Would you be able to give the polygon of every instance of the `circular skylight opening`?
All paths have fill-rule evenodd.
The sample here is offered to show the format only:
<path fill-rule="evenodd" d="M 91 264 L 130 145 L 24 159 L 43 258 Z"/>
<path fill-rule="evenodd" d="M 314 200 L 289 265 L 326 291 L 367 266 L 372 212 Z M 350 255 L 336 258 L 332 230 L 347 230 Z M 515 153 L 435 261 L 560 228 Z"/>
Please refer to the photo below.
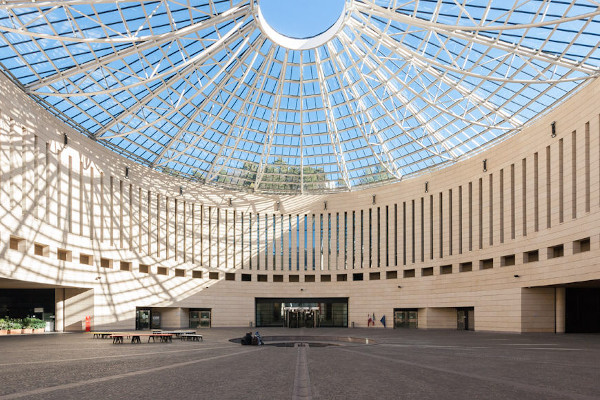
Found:
<path fill-rule="evenodd" d="M 274 42 L 289 49 L 300 50 L 318 47 L 331 39 L 341 28 L 346 12 L 346 4 L 351 0 L 259 0 L 257 8 L 257 19 L 263 32 Z"/>

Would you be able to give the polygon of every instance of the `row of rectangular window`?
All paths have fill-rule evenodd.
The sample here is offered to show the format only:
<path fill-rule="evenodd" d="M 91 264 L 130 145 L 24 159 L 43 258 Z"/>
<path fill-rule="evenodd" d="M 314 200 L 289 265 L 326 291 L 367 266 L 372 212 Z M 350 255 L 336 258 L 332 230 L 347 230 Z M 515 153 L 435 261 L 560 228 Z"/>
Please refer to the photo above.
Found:
<path fill-rule="evenodd" d="M 122 248 L 127 244 L 134 250 L 136 239 L 140 252 L 145 239 L 149 254 L 178 258 L 195 263 L 200 259 L 200 265 L 208 267 L 266 270 L 317 270 L 350 269 L 405 265 L 454 254 L 478 245 L 481 250 L 486 242 L 493 247 L 495 239 L 504 244 L 506 238 L 515 239 L 517 230 L 517 197 L 521 197 L 522 236 L 527 236 L 528 228 L 538 232 L 542 213 L 540 209 L 540 188 L 545 188 L 547 229 L 552 226 L 551 211 L 558 207 L 558 222 L 577 217 L 578 193 L 582 192 L 583 211 L 590 212 L 590 123 L 586 122 L 582 141 L 581 132 L 573 131 L 545 150 L 545 183 L 543 173 L 544 153 L 534 153 L 533 158 L 523 159 L 466 185 L 400 203 L 360 210 L 321 214 L 303 214 L 291 215 L 242 213 L 201 205 L 143 190 L 113 176 L 107 178 L 90 166 L 88 176 L 84 175 L 84 162 L 69 155 L 67 161 L 54 154 L 47 142 L 45 157 L 39 153 L 38 137 L 23 129 L 22 135 L 11 126 L 9 134 L 22 136 L 22 145 L 11 139 L 6 143 L 9 153 L 17 156 L 11 167 L 25 175 L 18 181 L 12 172 L 8 178 L 11 206 L 31 207 L 26 192 L 33 193 L 36 200 L 34 216 L 46 209 L 45 219 L 57 226 L 59 218 L 65 217 L 69 233 L 96 235 Z M 578 176 L 577 157 L 583 151 L 583 176 Z M 533 186 L 533 211 L 528 204 L 530 186 Z M 33 152 L 33 172 L 24 163 L 30 156 Z M 56 213 L 50 221 L 50 204 L 55 201 Z M 570 185 L 565 185 L 565 172 L 570 172 Z M 44 164 L 46 196 L 42 195 Z M 565 209 L 565 201 L 571 200 L 571 212 Z M 526 179 L 533 171 L 533 185 Z M 463 232 L 463 223 L 469 224 Z M 426 225 L 430 232 L 426 238 Z"/>

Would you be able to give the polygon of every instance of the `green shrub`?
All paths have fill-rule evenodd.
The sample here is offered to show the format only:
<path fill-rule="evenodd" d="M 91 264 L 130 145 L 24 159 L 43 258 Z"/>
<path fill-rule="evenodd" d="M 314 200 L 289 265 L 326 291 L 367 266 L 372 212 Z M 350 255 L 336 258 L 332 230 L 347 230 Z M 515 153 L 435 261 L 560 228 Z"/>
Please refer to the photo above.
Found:
<path fill-rule="evenodd" d="M 8 329 L 14 330 L 21 329 L 23 328 L 22 321 L 19 319 L 9 319 L 8 322 Z"/>
<path fill-rule="evenodd" d="M 45 321 L 41 320 L 37 318 L 29 317 L 22 319 L 22 328 L 29 329 L 38 329 L 45 328 Z"/>
<path fill-rule="evenodd" d="M 5 330 L 9 329 L 9 321 L 6 319 L 4 319 L 0 318 L 0 330 Z"/>

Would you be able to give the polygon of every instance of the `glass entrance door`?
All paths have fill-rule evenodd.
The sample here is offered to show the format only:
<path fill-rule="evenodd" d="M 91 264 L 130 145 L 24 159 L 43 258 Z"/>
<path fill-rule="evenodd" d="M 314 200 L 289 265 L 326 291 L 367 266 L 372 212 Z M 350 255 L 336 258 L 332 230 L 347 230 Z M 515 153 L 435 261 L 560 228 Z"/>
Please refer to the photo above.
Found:
<path fill-rule="evenodd" d="M 149 330 L 150 328 L 151 309 L 137 309 L 136 312 L 136 330 Z"/>
<path fill-rule="evenodd" d="M 190 309 L 189 314 L 189 328 L 195 329 L 202 328 L 211 328 L 211 309 Z"/>
<path fill-rule="evenodd" d="M 394 309 L 394 328 L 417 328 L 418 322 L 418 311 L 413 309 Z"/>
<path fill-rule="evenodd" d="M 318 308 L 289 307 L 284 308 L 285 316 L 285 326 L 292 328 L 314 328 L 320 326 L 320 313 Z"/>
<path fill-rule="evenodd" d="M 202 328 L 210 328 L 211 326 L 211 311 L 200 311 L 200 322 L 199 326 Z"/>

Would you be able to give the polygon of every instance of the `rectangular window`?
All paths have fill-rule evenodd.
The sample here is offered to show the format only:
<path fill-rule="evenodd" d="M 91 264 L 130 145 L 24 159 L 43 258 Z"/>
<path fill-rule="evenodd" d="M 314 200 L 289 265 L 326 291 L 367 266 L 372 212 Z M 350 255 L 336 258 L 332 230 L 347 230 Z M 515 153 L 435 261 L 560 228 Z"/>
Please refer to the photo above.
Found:
<path fill-rule="evenodd" d="M 511 239 L 515 239 L 516 224 L 516 220 L 515 215 L 516 215 L 515 204 L 515 168 L 514 164 L 511 164 L 510 169 L 510 174 L 511 174 L 510 178 L 511 180 L 510 184 L 511 190 L 510 197 L 511 207 L 510 205 L 511 231 Z"/>
<path fill-rule="evenodd" d="M 289 251 L 288 258 L 288 270 L 291 271 L 292 269 L 292 215 L 288 213 L 288 253 Z"/>
<path fill-rule="evenodd" d="M 528 251 L 523 254 L 523 262 L 526 263 L 536 262 L 539 261 L 539 250 L 531 250 L 533 251 Z"/>
<path fill-rule="evenodd" d="M 482 249 L 483 241 L 483 185 L 482 178 L 479 178 L 478 183 L 478 236 L 479 242 L 478 240 L 479 249 Z"/>
<path fill-rule="evenodd" d="M 468 250 L 472 252 L 472 243 L 473 245 L 472 238 L 472 230 L 473 226 L 472 224 L 473 220 L 472 211 L 472 182 L 469 182 L 468 187 Z"/>
<path fill-rule="evenodd" d="M 590 123 L 586 121 L 585 128 L 585 147 L 584 151 L 585 175 L 585 212 L 590 212 L 590 182 L 591 184 L 590 177 Z"/>
<path fill-rule="evenodd" d="M 406 206 L 406 202 L 403 202 L 403 215 L 402 219 L 403 241 L 403 265 L 406 265 L 407 260 L 406 253 Z"/>
<path fill-rule="evenodd" d="M 385 212 L 385 264 L 386 266 L 390 266 L 389 259 L 389 207 L 390 206 L 386 205 Z"/>
<path fill-rule="evenodd" d="M 372 210 L 373 209 L 369 208 L 368 215 L 368 267 L 370 268 L 373 266 L 372 261 Z"/>
<path fill-rule="evenodd" d="M 416 259 L 416 224 L 415 217 L 416 213 L 415 208 L 415 199 L 411 200 L 411 257 L 412 263 L 415 263 Z"/>
<path fill-rule="evenodd" d="M 551 157 L 550 146 L 547 146 L 546 149 L 546 229 L 551 227 L 551 169 Z"/>
<path fill-rule="evenodd" d="M 489 234 L 489 246 L 493 246 L 493 236 L 494 232 L 493 221 L 493 175 L 491 172 L 489 175 L 489 203 L 488 207 L 489 219 L 489 228 L 488 226 Z"/>
<path fill-rule="evenodd" d="M 452 189 L 449 189 L 448 206 L 448 241 L 449 239 L 448 246 L 448 254 L 451 255 L 453 254 L 453 245 L 452 247 L 453 241 L 453 210 L 452 206 L 454 205 L 452 203 L 453 199 L 452 194 Z"/>
<path fill-rule="evenodd" d="M 458 246 L 459 254 L 462 254 L 463 250 L 463 193 L 462 186 L 459 186 L 458 199 Z"/>
<path fill-rule="evenodd" d="M 398 228 L 398 219 L 397 208 L 397 204 L 394 204 L 394 266 L 398 266 L 398 242 L 397 238 Z"/>
<path fill-rule="evenodd" d="M 452 265 L 444 265 L 440 266 L 440 275 L 447 274 L 452 274 Z"/>
<path fill-rule="evenodd" d="M 356 268 L 355 267 L 356 259 L 356 215 L 355 211 L 352 211 L 352 269 Z"/>
<path fill-rule="evenodd" d="M 577 163 L 576 145 L 577 147 L 576 138 L 576 131 L 572 131 L 571 150 L 571 191 L 572 215 L 572 219 L 575 219 L 577 215 L 577 167 Z"/>
<path fill-rule="evenodd" d="M 360 262 L 360 268 L 364 268 L 364 215 L 364 210 L 360 210 Z"/>
<path fill-rule="evenodd" d="M 510 266 L 514 266 L 516 263 L 515 255 L 513 254 L 509 255 L 508 255 L 501 257 L 501 267 Z"/>
<path fill-rule="evenodd" d="M 420 202 L 420 258 L 421 262 L 425 262 L 425 232 L 424 228 L 425 224 L 424 217 L 425 212 L 424 207 L 424 197 L 421 197 Z"/>
<path fill-rule="evenodd" d="M 308 254 L 307 250 L 308 240 L 308 216 L 306 213 L 304 216 L 304 270 L 307 270 L 308 266 Z"/>

